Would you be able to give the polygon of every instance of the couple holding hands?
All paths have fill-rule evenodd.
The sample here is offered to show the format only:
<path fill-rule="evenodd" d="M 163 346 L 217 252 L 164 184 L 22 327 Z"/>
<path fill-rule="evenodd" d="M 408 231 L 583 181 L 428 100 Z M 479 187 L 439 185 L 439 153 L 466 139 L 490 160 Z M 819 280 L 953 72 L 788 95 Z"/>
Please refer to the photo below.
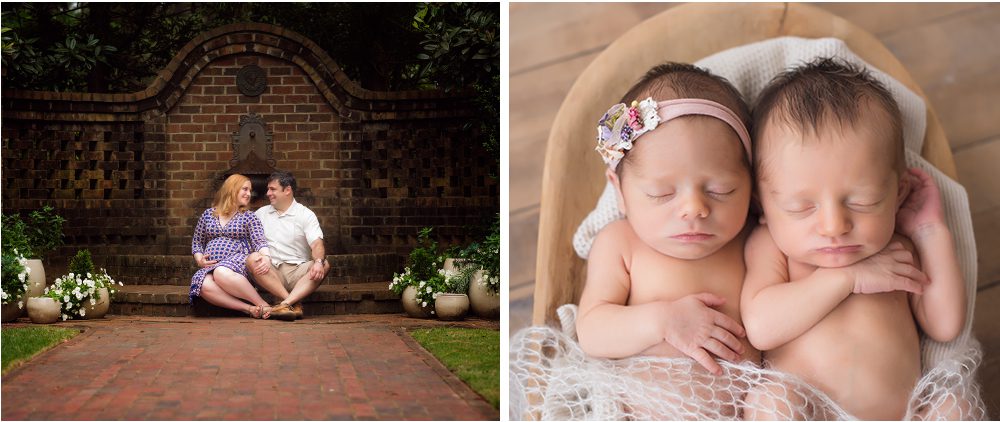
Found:
<path fill-rule="evenodd" d="M 275 172 L 267 179 L 267 194 L 270 204 L 252 212 L 249 208 L 252 193 L 251 182 L 245 175 L 235 174 L 228 177 L 215 195 L 212 207 L 203 212 L 197 224 L 192 241 L 192 255 L 200 268 L 192 277 L 189 296 L 192 304 L 199 296 L 213 305 L 246 313 L 255 318 L 263 319 L 274 318 L 290 322 L 303 317 L 301 301 L 317 288 L 331 267 L 326 259 L 322 231 L 315 213 L 295 200 L 296 179 L 288 172 Z M 268 304 L 258 293 L 253 282 L 271 293 L 279 302 L 273 305 Z"/>

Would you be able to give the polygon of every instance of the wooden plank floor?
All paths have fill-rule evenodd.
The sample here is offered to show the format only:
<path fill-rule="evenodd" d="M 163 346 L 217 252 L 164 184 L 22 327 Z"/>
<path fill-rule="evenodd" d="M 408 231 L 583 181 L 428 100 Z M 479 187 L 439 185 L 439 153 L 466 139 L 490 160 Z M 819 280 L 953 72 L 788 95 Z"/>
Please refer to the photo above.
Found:
<path fill-rule="evenodd" d="M 858 4 L 818 3 L 814 4 L 846 19 L 875 35 L 899 59 L 929 97 L 948 136 L 960 178 L 969 195 L 979 259 L 978 291 L 974 329 L 986 354 L 979 375 L 991 417 L 1000 416 L 1000 186 L 996 168 L 1000 160 L 1000 42 L 1000 5 L 987 3 L 909 4 Z M 572 4 L 510 3 L 510 253 L 510 333 L 530 324 L 543 157 L 550 123 L 577 76 L 612 41 L 640 21 L 669 8 L 672 4 Z"/>

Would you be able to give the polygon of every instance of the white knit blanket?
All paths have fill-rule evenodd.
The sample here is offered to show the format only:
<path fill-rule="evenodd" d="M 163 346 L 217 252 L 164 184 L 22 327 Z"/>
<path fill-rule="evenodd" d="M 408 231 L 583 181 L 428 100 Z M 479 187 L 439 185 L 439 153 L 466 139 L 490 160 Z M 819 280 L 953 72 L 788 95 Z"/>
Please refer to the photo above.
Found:
<path fill-rule="evenodd" d="M 926 110 L 922 99 L 893 78 L 865 62 L 847 48 L 843 41 L 831 38 L 813 39 L 782 37 L 730 49 L 702 59 L 695 64 L 727 79 L 753 104 L 763 87 L 778 73 L 820 57 L 836 57 L 868 67 L 874 76 L 887 87 L 898 103 L 902 114 L 907 164 L 927 171 L 936 180 L 942 195 L 946 221 L 954 237 L 959 260 L 966 282 L 969 306 L 964 329 L 957 339 L 948 343 L 939 343 L 924 337 L 921 341 L 924 376 L 914 395 L 925 397 L 912 404 L 908 417 L 924 418 L 933 417 L 913 407 L 917 403 L 933 406 L 934 400 L 948 401 L 947 397 L 961 397 L 973 407 L 963 409 L 962 418 L 982 419 L 986 415 L 974 377 L 981 355 L 978 344 L 971 334 L 977 275 L 976 251 L 967 195 L 963 187 L 936 169 L 920 156 L 926 125 Z M 544 414 L 572 419 L 616 419 L 643 416 L 635 413 L 621 413 L 622 406 L 601 407 L 598 403 L 615 402 L 616 395 L 642 393 L 612 382 L 606 390 L 581 390 L 569 382 L 564 392 L 550 387 L 568 375 L 575 377 L 596 375 L 610 382 L 607 360 L 593 359 L 576 354 L 575 334 L 571 328 L 531 327 L 512 337 L 510 356 L 512 419 L 531 414 Z M 608 183 L 595 208 L 580 225 L 573 239 L 573 245 L 578 255 L 586 259 L 595 236 L 608 223 L 625 217 L 618 212 L 613 187 Z M 638 363 L 642 373 L 649 370 L 649 358 L 629 358 L 612 365 L 621 369 Z M 726 418 L 724 414 L 696 415 L 682 412 L 662 414 L 658 417 L 673 415 L 685 419 Z M 832 410 L 823 411 L 828 418 L 851 419 L 850 415 L 832 403 Z M 681 363 L 664 361 L 657 367 L 664 371 L 663 375 L 684 373 L 675 369 Z M 574 400 L 537 400 L 537 396 L 551 397 L 550 393 L 576 395 Z M 545 346 L 549 352 L 533 355 L 532 348 Z M 762 380 L 760 372 L 743 371 Z M 567 403 L 580 406 L 567 413 Z M 814 397 L 826 397 L 804 387 Z M 938 417 L 955 416 L 951 411 Z M 604 397 L 600 391 L 616 393 Z M 731 373 L 742 369 L 727 368 Z M 664 394 L 661 390 L 650 398 Z M 814 403 L 826 403 L 818 398 Z"/>

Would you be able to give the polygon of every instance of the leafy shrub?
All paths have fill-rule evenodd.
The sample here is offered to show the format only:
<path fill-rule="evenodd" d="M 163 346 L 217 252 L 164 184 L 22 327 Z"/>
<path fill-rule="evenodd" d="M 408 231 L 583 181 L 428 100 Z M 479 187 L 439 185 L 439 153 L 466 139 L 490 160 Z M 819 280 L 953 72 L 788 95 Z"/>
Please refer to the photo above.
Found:
<path fill-rule="evenodd" d="M 78 251 L 76 255 L 71 260 L 69 266 L 69 271 L 72 273 L 85 275 L 94 273 L 94 266 L 91 253 L 86 248 Z"/>

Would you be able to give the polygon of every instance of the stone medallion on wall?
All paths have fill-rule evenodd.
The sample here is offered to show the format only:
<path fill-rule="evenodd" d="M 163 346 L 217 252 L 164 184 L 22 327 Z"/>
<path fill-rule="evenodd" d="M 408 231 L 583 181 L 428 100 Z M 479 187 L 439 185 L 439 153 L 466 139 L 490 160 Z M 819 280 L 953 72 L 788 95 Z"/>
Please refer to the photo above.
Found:
<path fill-rule="evenodd" d="M 251 64 L 243 67 L 238 72 L 236 76 L 236 83 L 239 91 L 244 95 L 252 97 L 260 96 L 267 88 L 267 81 L 266 72 L 259 66 Z"/>

